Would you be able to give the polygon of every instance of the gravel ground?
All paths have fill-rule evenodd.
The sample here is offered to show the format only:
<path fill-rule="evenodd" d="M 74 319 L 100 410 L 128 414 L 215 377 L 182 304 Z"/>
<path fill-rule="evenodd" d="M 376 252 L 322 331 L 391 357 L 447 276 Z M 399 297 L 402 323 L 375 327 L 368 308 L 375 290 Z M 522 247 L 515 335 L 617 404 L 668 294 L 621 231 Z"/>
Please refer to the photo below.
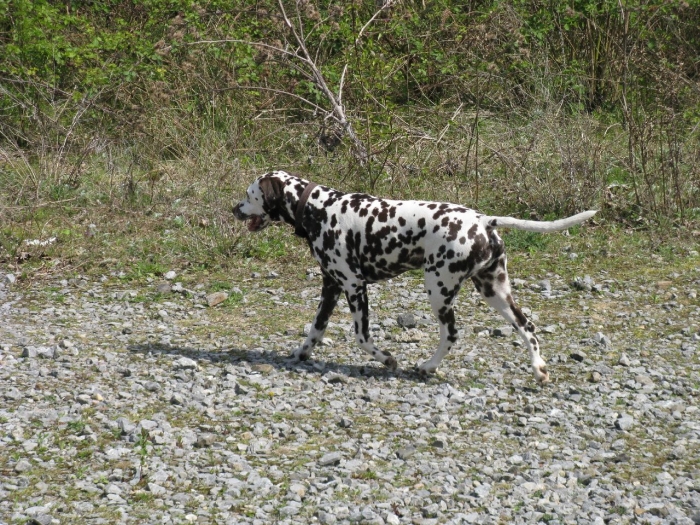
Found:
<path fill-rule="evenodd" d="M 541 388 L 532 380 L 526 354 L 509 327 L 470 290 L 461 292 L 457 315 L 464 334 L 436 377 L 422 381 L 410 367 L 430 356 L 437 342 L 437 330 L 418 276 L 408 275 L 371 288 L 374 339 L 398 358 L 402 370 L 390 374 L 355 349 L 348 309 L 342 304 L 312 362 L 292 364 L 285 357 L 301 340 L 317 304 L 321 280 L 313 269 L 302 276 L 254 275 L 242 280 L 226 302 L 206 282 L 190 289 L 171 273 L 168 281 L 124 282 L 115 274 L 18 284 L 12 275 L 0 275 L 0 523 L 173 523 L 280 524 L 609 523 L 700 523 L 700 339 L 699 272 L 667 275 L 662 281 L 619 282 L 609 275 L 582 276 L 569 282 L 553 274 L 515 282 L 517 298 L 540 327 L 543 352 L 554 382 Z"/>

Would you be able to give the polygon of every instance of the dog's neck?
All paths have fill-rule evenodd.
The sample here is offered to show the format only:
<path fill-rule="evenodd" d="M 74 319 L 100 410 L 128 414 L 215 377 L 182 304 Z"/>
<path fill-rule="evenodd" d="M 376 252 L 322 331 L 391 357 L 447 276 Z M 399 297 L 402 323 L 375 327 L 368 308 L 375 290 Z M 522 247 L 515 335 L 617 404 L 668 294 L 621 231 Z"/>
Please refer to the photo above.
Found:
<path fill-rule="evenodd" d="M 311 182 L 309 182 L 299 198 L 295 212 L 295 234 L 300 237 L 306 237 L 307 233 L 302 226 L 304 211 L 306 204 L 311 193 L 318 184 Z"/>

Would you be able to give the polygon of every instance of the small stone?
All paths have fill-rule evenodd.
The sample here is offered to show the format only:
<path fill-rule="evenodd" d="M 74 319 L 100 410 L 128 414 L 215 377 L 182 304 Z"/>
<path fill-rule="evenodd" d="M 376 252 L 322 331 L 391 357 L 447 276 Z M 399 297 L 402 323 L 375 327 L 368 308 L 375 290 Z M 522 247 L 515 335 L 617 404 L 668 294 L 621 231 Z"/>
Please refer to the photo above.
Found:
<path fill-rule="evenodd" d="M 486 498 L 489 494 L 491 490 L 491 485 L 487 483 L 483 483 L 475 488 L 473 492 L 473 495 L 479 498 Z"/>
<path fill-rule="evenodd" d="M 167 280 L 169 281 L 175 279 L 176 275 L 177 276 L 176 272 L 171 270 L 171 271 L 166 272 L 163 277 Z"/>
<path fill-rule="evenodd" d="M 300 508 L 296 506 L 290 505 L 289 505 L 279 509 L 278 513 L 279 511 L 280 516 L 284 517 L 288 517 L 293 516 L 299 513 L 300 512 Z"/>
<path fill-rule="evenodd" d="M 585 361 L 583 360 L 587 358 L 587 354 L 583 351 L 577 349 L 570 353 L 570 358 L 574 360 L 575 361 L 580 362 Z"/>
<path fill-rule="evenodd" d="M 396 454 L 399 459 L 406 461 L 416 453 L 416 448 L 412 446 L 407 446 L 397 450 Z"/>
<path fill-rule="evenodd" d="M 673 477 L 670 473 L 664 471 L 664 472 L 659 473 L 656 477 L 657 481 L 662 484 L 667 484 L 672 482 L 674 478 Z"/>
<path fill-rule="evenodd" d="M 350 428 L 353 426 L 354 422 L 350 419 L 346 417 L 342 417 L 339 422 L 338 425 L 342 428 Z"/>
<path fill-rule="evenodd" d="M 251 366 L 251 370 L 255 372 L 266 374 L 273 373 L 274 369 L 273 365 L 266 363 L 256 363 Z"/>
<path fill-rule="evenodd" d="M 161 388 L 160 384 L 154 381 L 149 381 L 144 384 L 144 389 L 150 392 L 158 392 Z"/>
<path fill-rule="evenodd" d="M 398 516 L 392 512 L 389 512 L 385 518 L 385 522 L 389 525 L 400 525 L 400 520 Z"/>
<path fill-rule="evenodd" d="M 337 518 L 334 514 L 321 510 L 317 511 L 317 517 L 319 521 L 322 525 L 333 525 L 337 522 Z"/>
<path fill-rule="evenodd" d="M 6 282 L 10 284 L 14 284 L 16 282 L 16 278 L 14 274 L 9 273 L 4 276 L 5 283 Z"/>
<path fill-rule="evenodd" d="M 551 288 L 551 283 L 549 280 L 545 279 L 538 282 L 537 285 L 540 291 L 547 292 L 551 291 L 552 287 Z"/>
<path fill-rule="evenodd" d="M 615 427 L 620 430 L 624 431 L 628 430 L 633 427 L 635 423 L 634 419 L 630 416 L 625 414 L 621 414 L 615 422 Z"/>
<path fill-rule="evenodd" d="M 604 347 L 610 347 L 611 343 L 610 339 L 601 332 L 598 332 L 594 334 L 593 339 L 595 342 Z"/>
<path fill-rule="evenodd" d="M 173 366 L 177 370 L 193 370 L 198 368 L 197 363 L 193 360 L 189 358 L 185 357 L 181 357 L 175 361 Z"/>
<path fill-rule="evenodd" d="M 549 325 L 544 327 L 543 327 L 541 331 L 544 333 L 547 333 L 552 334 L 556 333 L 558 328 L 557 325 Z"/>
<path fill-rule="evenodd" d="M 436 439 L 431 442 L 431 446 L 435 448 L 442 449 L 446 448 L 445 447 L 445 441 L 441 439 Z"/>
<path fill-rule="evenodd" d="M 136 429 L 136 425 L 130 421 L 126 418 L 121 417 L 116 420 L 117 426 L 121 431 L 122 435 L 127 435 L 131 433 Z"/>
<path fill-rule="evenodd" d="M 433 503 L 423 508 L 422 507 L 421 512 L 424 518 L 434 518 L 438 516 L 439 508 L 439 506 L 435 503 Z"/>
<path fill-rule="evenodd" d="M 159 424 L 155 421 L 147 419 L 145 419 L 140 421 L 139 426 L 143 429 L 147 431 L 150 431 L 155 429 L 158 425 Z"/>
<path fill-rule="evenodd" d="M 26 472 L 27 471 L 31 469 L 31 464 L 26 460 L 21 459 L 15 464 L 14 471 L 18 473 Z"/>
<path fill-rule="evenodd" d="M 620 357 L 618 361 L 619 366 L 629 367 L 631 363 L 630 359 L 627 354 L 623 352 Z"/>
<path fill-rule="evenodd" d="M 329 466 L 338 465 L 342 459 L 342 454 L 339 452 L 330 452 L 321 457 L 319 461 L 319 466 Z"/>
<path fill-rule="evenodd" d="M 492 334 L 493 337 L 508 337 L 512 336 L 513 332 L 513 327 L 509 325 L 503 325 L 505 326 L 498 327 L 493 329 Z"/>
<path fill-rule="evenodd" d="M 165 282 L 166 283 L 160 283 L 156 288 L 156 292 L 160 294 L 167 294 L 171 293 L 172 289 L 171 285 L 169 283 Z"/>
<path fill-rule="evenodd" d="M 289 491 L 303 499 L 305 497 L 306 493 L 306 488 L 303 484 L 299 483 L 292 483 L 289 487 Z"/>
<path fill-rule="evenodd" d="M 24 348 L 22 352 L 21 357 L 26 358 L 34 358 L 38 356 L 38 351 L 36 347 L 32 346 L 28 346 Z"/>
<path fill-rule="evenodd" d="M 594 383 L 598 383 L 602 381 L 602 377 L 601 373 L 597 371 L 593 371 L 590 375 L 589 378 L 589 382 Z"/>
<path fill-rule="evenodd" d="M 183 395 L 179 393 L 173 393 L 170 399 L 170 403 L 174 405 L 183 405 L 185 404 L 185 400 Z"/>
<path fill-rule="evenodd" d="M 398 315 L 397 320 L 397 324 L 402 327 L 407 329 L 414 328 L 418 325 L 415 316 L 411 313 L 403 313 Z"/>
<path fill-rule="evenodd" d="M 328 373 L 325 377 L 327 383 L 332 384 L 349 384 L 349 379 L 346 375 L 335 373 Z"/>
<path fill-rule="evenodd" d="M 149 491 L 155 496 L 157 496 L 164 495 L 167 491 L 164 487 L 156 483 L 150 482 L 147 485 Z"/>
<path fill-rule="evenodd" d="M 105 487 L 104 492 L 106 494 L 113 494 L 120 495 L 122 492 L 121 488 L 117 485 L 113 483 L 110 483 Z"/>
<path fill-rule="evenodd" d="M 574 279 L 571 283 L 572 288 L 582 291 L 591 291 L 595 283 L 590 276 L 586 276 L 582 278 L 578 277 L 574 278 Z"/>
<path fill-rule="evenodd" d="M 49 525 L 53 523 L 53 516 L 46 514 L 39 514 L 31 518 L 27 523 L 27 525 Z"/>
<path fill-rule="evenodd" d="M 194 447 L 201 448 L 205 448 L 209 447 L 214 443 L 216 439 L 216 435 L 211 433 L 202 433 L 197 436 L 197 440 Z"/>
<path fill-rule="evenodd" d="M 219 292 L 215 292 L 207 295 L 206 297 L 207 303 L 209 307 L 214 307 L 222 303 L 228 299 L 228 293 L 220 291 Z"/>

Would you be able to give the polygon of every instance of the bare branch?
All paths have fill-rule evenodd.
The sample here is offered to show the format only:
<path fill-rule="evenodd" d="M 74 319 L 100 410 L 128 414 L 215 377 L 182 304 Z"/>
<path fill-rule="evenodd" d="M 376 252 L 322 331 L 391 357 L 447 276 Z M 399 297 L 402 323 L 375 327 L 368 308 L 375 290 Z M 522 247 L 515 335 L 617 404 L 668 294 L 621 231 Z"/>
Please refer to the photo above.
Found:
<path fill-rule="evenodd" d="M 398 3 L 397 0 L 385 0 L 383 5 L 365 24 L 360 30 L 357 37 L 356 36 L 355 45 L 358 44 L 365 30 L 382 12 L 391 7 L 395 4 Z"/>
<path fill-rule="evenodd" d="M 253 91 L 261 90 L 292 97 L 301 101 L 322 113 L 327 114 L 327 116 L 334 118 L 337 122 L 337 117 L 333 113 L 322 107 L 297 94 L 282 90 L 260 86 L 231 86 L 231 87 L 219 89 L 217 92 L 229 91 L 237 89 Z"/>
<path fill-rule="evenodd" d="M 342 105 L 342 93 L 344 85 L 345 76 L 348 66 L 348 64 L 346 63 L 342 72 L 339 84 L 338 93 L 338 103 Z"/>

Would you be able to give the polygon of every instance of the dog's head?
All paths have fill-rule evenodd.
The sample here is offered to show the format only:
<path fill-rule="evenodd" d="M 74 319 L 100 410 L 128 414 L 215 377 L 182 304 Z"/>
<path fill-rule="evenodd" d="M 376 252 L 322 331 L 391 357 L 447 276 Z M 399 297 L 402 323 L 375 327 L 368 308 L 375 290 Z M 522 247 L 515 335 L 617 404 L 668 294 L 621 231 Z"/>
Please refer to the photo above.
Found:
<path fill-rule="evenodd" d="M 234 217 L 239 220 L 247 221 L 247 227 L 252 232 L 260 231 L 276 221 L 283 221 L 293 224 L 293 215 L 292 208 L 296 195 L 293 182 L 301 182 L 301 179 L 279 172 L 273 172 L 260 177 L 249 186 L 246 192 L 246 198 L 233 207 Z"/>

